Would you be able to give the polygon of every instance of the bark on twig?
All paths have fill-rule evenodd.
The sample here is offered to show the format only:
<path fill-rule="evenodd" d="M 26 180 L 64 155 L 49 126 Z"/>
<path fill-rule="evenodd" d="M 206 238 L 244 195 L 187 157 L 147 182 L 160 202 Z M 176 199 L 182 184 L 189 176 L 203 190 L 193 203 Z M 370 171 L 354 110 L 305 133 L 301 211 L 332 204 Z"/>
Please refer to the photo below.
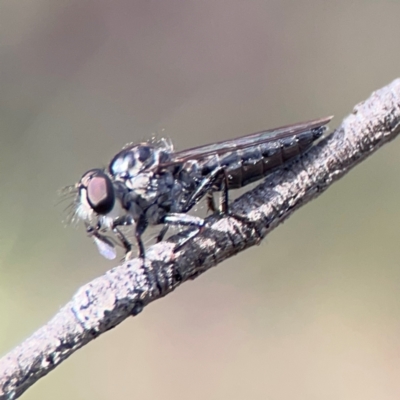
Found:
<path fill-rule="evenodd" d="M 298 208 L 319 195 L 361 161 L 384 144 L 395 138 L 400 131 L 400 78 L 389 85 L 373 93 L 368 100 L 357 105 L 336 131 L 324 139 L 287 168 L 281 168 L 272 174 L 259 186 L 240 197 L 231 207 L 233 213 L 241 218 L 227 217 L 219 218 L 215 216 L 208 218 L 206 229 L 177 252 L 173 252 L 177 236 L 148 249 L 145 266 L 136 259 L 119 266 L 80 288 L 70 301 L 42 328 L 0 360 L 0 399 L 16 399 L 40 378 L 48 373 L 78 349 L 130 316 L 138 314 L 147 304 L 169 293 L 186 280 L 192 279 L 226 259 L 256 244 Z"/>

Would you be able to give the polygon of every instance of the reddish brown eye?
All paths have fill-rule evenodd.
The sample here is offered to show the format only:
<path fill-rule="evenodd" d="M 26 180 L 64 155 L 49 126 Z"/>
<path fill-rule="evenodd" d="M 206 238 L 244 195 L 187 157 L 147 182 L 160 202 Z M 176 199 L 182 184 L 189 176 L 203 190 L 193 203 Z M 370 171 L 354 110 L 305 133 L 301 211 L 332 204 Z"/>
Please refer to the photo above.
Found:
<path fill-rule="evenodd" d="M 82 187 L 86 189 L 86 194 L 87 200 L 90 206 L 96 214 L 104 215 L 108 213 L 113 209 L 115 201 L 115 195 L 112 183 L 109 177 L 101 170 L 91 170 L 86 173 L 81 180 Z"/>

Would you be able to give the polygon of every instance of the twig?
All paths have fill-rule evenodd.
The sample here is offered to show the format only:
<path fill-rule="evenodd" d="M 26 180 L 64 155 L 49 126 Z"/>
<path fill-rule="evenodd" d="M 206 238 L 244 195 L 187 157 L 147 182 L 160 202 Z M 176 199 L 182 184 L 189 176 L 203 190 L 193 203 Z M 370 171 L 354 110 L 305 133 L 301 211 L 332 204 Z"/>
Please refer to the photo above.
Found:
<path fill-rule="evenodd" d="M 0 360 L 0 399 L 16 399 L 40 378 L 48 373 L 78 349 L 130 316 L 138 314 L 147 304 L 169 293 L 186 280 L 192 279 L 224 260 L 256 244 L 298 208 L 325 191 L 328 187 L 378 148 L 396 137 L 400 130 L 400 78 L 389 85 L 373 93 L 369 99 L 355 107 L 353 113 L 346 118 L 338 129 L 315 146 L 306 154 L 299 158 L 287 168 L 280 168 L 266 179 L 262 184 L 240 197 L 231 207 L 232 213 L 241 217 L 210 217 L 203 232 L 176 253 L 172 252 L 178 236 L 149 248 L 145 265 L 136 259 L 115 268 L 79 289 L 70 302 L 59 311 L 54 318 L 25 341 Z"/>

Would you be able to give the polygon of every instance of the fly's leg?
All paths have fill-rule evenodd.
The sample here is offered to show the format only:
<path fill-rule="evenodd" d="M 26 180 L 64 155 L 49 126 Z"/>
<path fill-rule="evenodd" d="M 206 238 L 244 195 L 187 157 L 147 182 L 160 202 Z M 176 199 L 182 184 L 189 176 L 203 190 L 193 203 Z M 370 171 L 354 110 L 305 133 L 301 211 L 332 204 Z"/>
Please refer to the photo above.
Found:
<path fill-rule="evenodd" d="M 224 168 L 220 166 L 213 171 L 201 181 L 199 185 L 179 211 L 181 212 L 168 214 L 160 222 L 166 224 L 161 230 L 156 239 L 157 243 L 163 240 L 169 225 L 174 225 L 195 226 L 200 228 L 192 234 L 189 235 L 188 239 L 179 245 L 179 248 L 190 239 L 198 234 L 201 228 L 204 224 L 204 220 L 198 217 L 193 217 L 185 214 L 203 197 L 206 195 L 209 207 L 213 212 L 216 209 L 212 195 L 212 188 L 220 178 Z"/>
<path fill-rule="evenodd" d="M 215 168 L 211 173 L 202 180 L 196 189 L 188 199 L 180 211 L 184 213 L 188 212 L 193 206 L 197 204 L 200 199 L 206 195 L 207 195 L 209 199 L 208 193 L 212 194 L 212 189 L 215 184 L 220 180 L 224 171 L 224 167 L 220 166 Z M 213 199 L 212 202 L 208 203 L 211 209 L 215 208 Z"/>
<path fill-rule="evenodd" d="M 191 197 L 192 198 L 200 199 L 205 193 L 200 191 L 201 189 L 208 190 L 206 194 L 207 197 L 212 196 L 212 187 L 220 180 L 222 175 L 221 188 L 220 206 L 219 209 L 221 215 L 227 215 L 248 226 L 253 229 L 258 238 L 259 243 L 263 237 L 256 227 L 254 223 L 244 216 L 234 214 L 230 211 L 229 206 L 228 180 L 229 176 L 227 173 L 226 169 L 221 166 L 214 170 L 213 173 L 208 176 L 202 181 L 197 190 Z M 214 201 L 212 199 L 212 203 L 215 209 Z"/>
<path fill-rule="evenodd" d="M 223 216 L 228 214 L 239 221 L 249 224 L 249 221 L 243 217 L 231 214 L 229 210 L 228 180 L 228 176 L 224 167 L 220 166 L 215 169 L 206 177 L 202 180 L 192 195 L 188 199 L 181 209 L 179 213 L 171 213 L 166 215 L 160 222 L 166 224 L 160 232 L 157 238 L 161 240 L 167 231 L 169 225 L 176 225 L 196 227 L 197 229 L 192 231 L 183 241 L 179 243 L 175 249 L 175 251 L 179 250 L 182 246 L 195 237 L 200 233 L 205 224 L 204 219 L 186 214 L 202 197 L 207 196 L 207 202 L 209 207 L 212 211 L 216 211 L 214 200 L 212 196 L 213 188 L 220 180 L 222 194 L 220 204 L 220 211 Z"/>
<path fill-rule="evenodd" d="M 131 225 L 135 222 L 131 216 L 128 215 L 121 217 L 114 220 L 112 229 L 121 242 L 126 252 L 125 257 L 126 260 L 131 258 L 132 249 L 132 245 L 126 237 L 118 228 L 118 226 L 122 226 Z M 148 225 L 145 215 L 143 213 L 139 218 L 135 225 L 135 238 L 137 243 L 138 249 L 138 257 L 144 260 L 145 256 L 145 248 L 141 237 Z"/>
<path fill-rule="evenodd" d="M 135 236 L 138 248 L 138 255 L 143 261 L 145 258 L 145 248 L 142 240 L 141 237 L 148 225 L 148 221 L 143 213 L 136 222 L 135 231 Z"/>
<path fill-rule="evenodd" d="M 177 225 L 190 226 L 194 227 L 201 228 L 204 226 L 205 222 L 203 218 L 190 215 L 182 213 L 169 213 L 163 218 L 163 222 L 172 225 Z"/>
<path fill-rule="evenodd" d="M 216 212 L 216 208 L 214 198 L 213 193 L 214 192 L 210 191 L 206 193 L 206 198 L 207 206 L 208 210 L 214 213 Z"/>
<path fill-rule="evenodd" d="M 230 211 L 229 207 L 228 184 L 228 176 L 225 169 L 224 172 L 224 178 L 221 185 L 221 193 L 222 191 L 220 202 L 220 211 L 222 215 L 228 215 L 233 218 L 242 223 L 249 226 L 253 229 L 257 236 L 257 240 L 259 243 L 262 239 L 262 235 L 258 230 L 255 224 L 247 218 L 238 214 L 234 214 Z"/>
<path fill-rule="evenodd" d="M 168 230 L 169 227 L 166 223 L 160 231 L 156 238 L 156 243 L 157 243 L 161 242 L 164 238 Z"/>
<path fill-rule="evenodd" d="M 85 222 L 86 233 L 87 233 L 89 237 L 97 235 L 99 229 L 98 225 L 95 227 L 91 226 L 89 223 Z"/>
<path fill-rule="evenodd" d="M 98 222 L 95 227 L 89 224 L 89 223 L 85 222 L 86 233 L 87 233 L 89 237 L 91 237 L 96 238 L 105 242 L 109 241 L 108 240 L 108 237 L 100 233 L 101 228 L 101 224 Z"/>
<path fill-rule="evenodd" d="M 112 230 L 120 241 L 122 245 L 124 248 L 126 254 L 125 257 L 125 259 L 127 255 L 131 253 L 132 249 L 132 245 L 123 233 L 116 227 L 115 226 Z"/>
<path fill-rule="evenodd" d="M 228 176 L 226 171 L 224 168 L 223 173 L 223 178 L 221 186 L 221 192 L 222 192 L 220 200 L 220 212 L 223 214 L 228 214 L 229 212 L 229 204 L 228 183 Z"/>
<path fill-rule="evenodd" d="M 170 225 L 175 225 L 193 227 L 198 228 L 188 234 L 188 236 L 175 247 L 174 251 L 178 250 L 185 244 L 200 233 L 206 222 L 202 218 L 181 213 L 170 213 L 163 218 L 163 222 Z"/>
<path fill-rule="evenodd" d="M 213 192 L 217 183 L 221 182 L 221 189 L 222 195 L 221 195 L 219 211 L 223 214 L 228 213 L 229 198 L 228 193 L 228 176 L 226 170 L 223 166 L 219 166 L 206 177 L 204 178 L 194 192 L 189 198 L 183 207 L 181 212 L 186 212 L 190 210 L 203 196 L 206 196 L 207 208 L 213 212 L 217 212 L 217 208 L 214 201 Z"/>
<path fill-rule="evenodd" d="M 115 235 L 116 235 L 125 251 L 125 259 L 128 259 L 132 251 L 132 244 L 120 230 L 118 227 L 121 226 L 132 225 L 133 223 L 133 219 L 129 216 L 122 216 L 124 217 L 119 217 L 114 220 L 112 226 L 112 230 Z"/>
<path fill-rule="evenodd" d="M 113 259 L 116 257 L 116 253 L 115 246 L 119 243 L 117 243 L 111 238 L 107 236 L 100 233 L 101 226 L 99 223 L 94 227 L 89 224 L 85 222 L 86 231 L 89 237 L 91 237 L 96 245 L 101 255 L 108 259 Z"/>
<path fill-rule="evenodd" d="M 229 208 L 229 204 L 228 181 L 229 177 L 225 169 L 223 171 L 223 179 L 221 183 L 221 194 L 220 199 L 219 210 L 220 214 L 225 216 L 227 215 L 232 218 L 246 225 L 250 225 L 250 227 L 254 230 L 258 237 L 258 240 L 261 241 L 261 234 L 257 230 L 253 223 L 245 217 L 232 213 Z"/>
<path fill-rule="evenodd" d="M 214 198 L 212 190 L 210 190 L 206 192 L 206 197 L 207 207 L 212 213 L 216 213 L 217 208 L 215 204 Z M 164 226 L 159 233 L 156 238 L 156 243 L 157 243 L 161 242 L 164 238 L 168 230 L 168 225 L 164 225 Z M 186 210 L 188 207 L 186 203 L 183 209 Z M 190 204 L 192 204 L 192 199 L 190 198 L 188 202 Z M 202 197 L 201 193 L 199 197 Z"/>
<path fill-rule="evenodd" d="M 222 194 L 221 195 L 218 210 L 215 202 L 213 192 L 213 186 L 206 194 L 207 209 L 214 213 L 218 211 L 222 214 L 228 213 L 229 198 L 228 193 L 228 176 L 226 172 L 226 169 L 221 167 L 222 170 L 219 170 L 219 174 L 218 178 L 220 179 L 223 174 L 223 178 L 221 184 L 221 190 Z"/>
<path fill-rule="evenodd" d="M 206 192 L 206 198 L 208 210 L 210 210 L 213 214 L 217 210 L 214 199 L 213 194 L 214 193 L 210 190 Z M 168 230 L 169 227 L 166 223 L 160 231 L 156 238 L 156 243 L 157 243 L 161 242 L 164 238 Z M 187 204 L 185 204 L 183 208 L 183 210 L 187 210 Z M 189 199 L 190 201 L 191 203 L 191 199 Z"/>
<path fill-rule="evenodd" d="M 168 214 L 164 217 L 163 222 L 170 225 L 176 225 L 196 227 L 197 229 L 193 230 L 183 241 L 179 243 L 175 249 L 175 251 L 179 250 L 181 247 L 200 233 L 205 224 L 204 219 L 186 214 L 200 199 L 206 195 L 209 207 L 214 211 L 215 207 L 214 201 L 212 197 L 212 189 L 221 178 L 224 173 L 224 168 L 221 166 L 215 169 L 207 176 L 202 180 L 196 189 L 183 206 L 180 211 L 180 213 L 172 213 Z"/>

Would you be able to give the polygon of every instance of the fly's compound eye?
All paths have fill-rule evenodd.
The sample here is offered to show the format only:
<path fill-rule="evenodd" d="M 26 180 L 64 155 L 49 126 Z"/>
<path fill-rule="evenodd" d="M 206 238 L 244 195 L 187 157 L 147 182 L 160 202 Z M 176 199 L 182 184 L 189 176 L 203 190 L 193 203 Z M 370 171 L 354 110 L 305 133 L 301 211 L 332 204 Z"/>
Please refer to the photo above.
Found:
<path fill-rule="evenodd" d="M 80 184 L 80 189 L 86 189 L 86 197 L 88 203 L 95 213 L 102 215 L 105 215 L 113 209 L 115 201 L 115 195 L 112 183 L 109 177 L 101 170 L 95 169 L 96 170 L 91 170 L 85 173 L 81 179 Z"/>

